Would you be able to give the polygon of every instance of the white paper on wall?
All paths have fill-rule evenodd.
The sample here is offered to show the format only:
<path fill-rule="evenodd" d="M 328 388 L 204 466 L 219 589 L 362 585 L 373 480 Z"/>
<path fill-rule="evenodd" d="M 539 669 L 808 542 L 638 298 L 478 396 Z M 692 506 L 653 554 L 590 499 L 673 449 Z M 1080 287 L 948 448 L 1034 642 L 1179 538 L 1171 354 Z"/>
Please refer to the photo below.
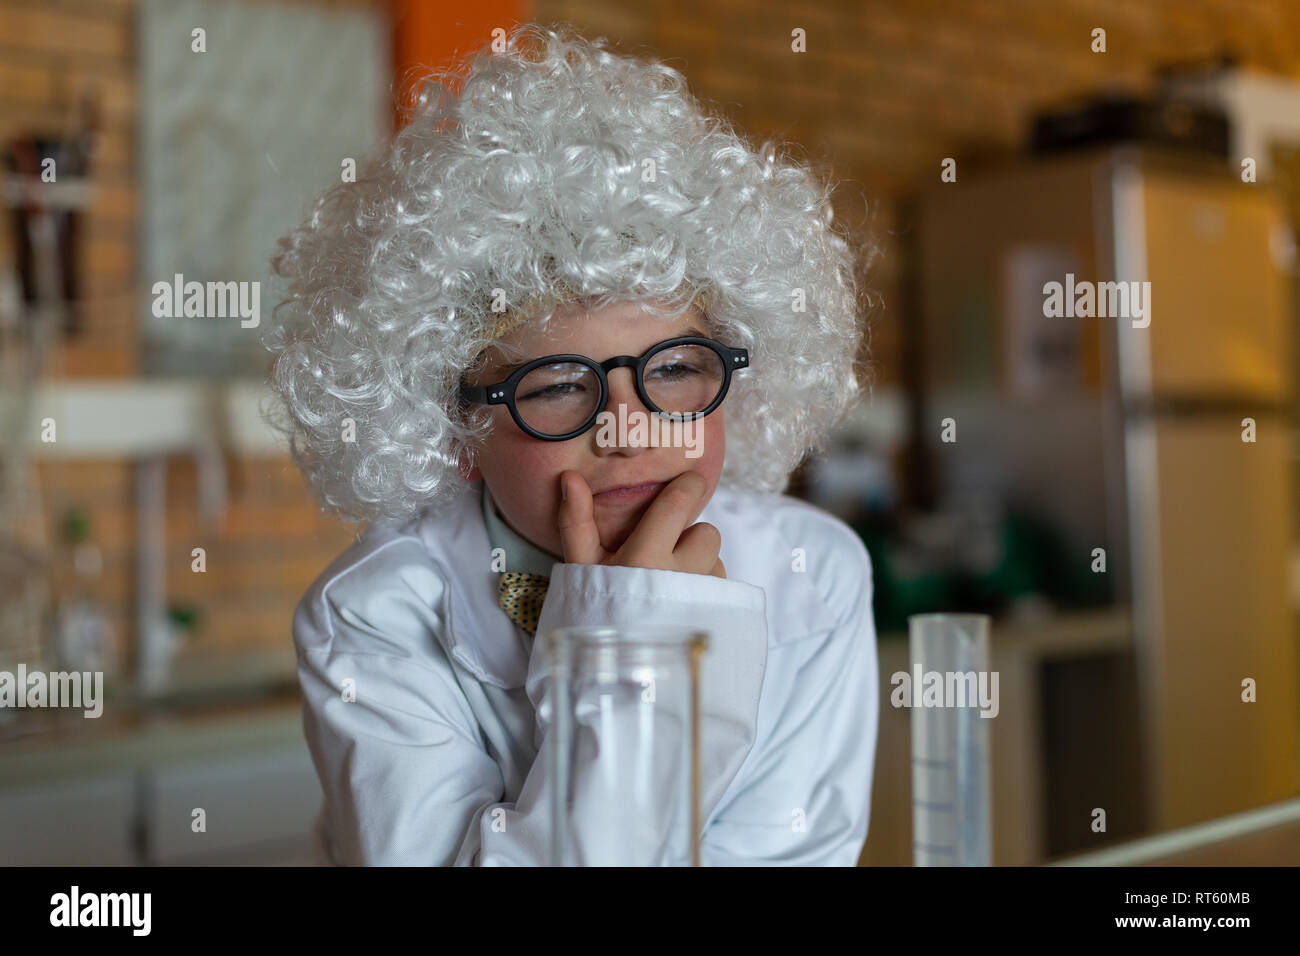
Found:
<path fill-rule="evenodd" d="M 334 10 L 299 4 L 245 3 L 234 0 L 141 0 L 138 9 L 142 237 L 140 295 L 146 373 L 263 374 L 268 357 L 258 344 L 280 292 L 270 281 L 270 259 L 277 239 L 299 223 L 309 211 L 311 199 L 339 178 L 345 156 L 361 161 L 390 131 L 390 73 L 386 25 L 380 13 L 365 9 Z M 174 281 L 178 273 L 188 282 L 260 282 L 260 325 L 248 328 L 238 317 L 155 317 L 153 284 Z M 203 32 L 204 52 L 195 52 L 195 29 Z"/>

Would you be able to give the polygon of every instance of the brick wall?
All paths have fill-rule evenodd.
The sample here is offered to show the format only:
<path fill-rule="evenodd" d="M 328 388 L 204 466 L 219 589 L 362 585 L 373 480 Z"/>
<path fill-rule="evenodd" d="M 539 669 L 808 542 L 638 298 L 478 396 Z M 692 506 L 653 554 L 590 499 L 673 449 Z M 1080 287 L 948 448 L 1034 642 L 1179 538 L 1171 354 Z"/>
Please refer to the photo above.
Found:
<path fill-rule="evenodd" d="M 194 605 L 202 616 L 200 631 L 182 648 L 181 655 L 195 657 L 289 646 L 291 613 L 299 597 L 329 561 L 351 541 L 354 533 L 318 512 L 300 476 L 287 458 L 236 458 L 227 462 L 230 491 L 228 514 L 213 533 L 199 528 L 194 461 L 178 458 L 167 464 L 166 600 Z M 56 543 L 62 514 L 72 505 L 88 510 L 93 518 L 95 539 L 103 555 L 103 574 L 95 593 L 108 609 L 116 636 L 134 635 L 135 544 L 134 467 L 122 462 L 64 461 L 39 464 L 45 528 Z M 51 577 L 56 593 L 65 593 L 75 577 L 65 551 L 55 551 Z M 206 550 L 206 573 L 191 571 L 191 548 L 202 547 Z"/>

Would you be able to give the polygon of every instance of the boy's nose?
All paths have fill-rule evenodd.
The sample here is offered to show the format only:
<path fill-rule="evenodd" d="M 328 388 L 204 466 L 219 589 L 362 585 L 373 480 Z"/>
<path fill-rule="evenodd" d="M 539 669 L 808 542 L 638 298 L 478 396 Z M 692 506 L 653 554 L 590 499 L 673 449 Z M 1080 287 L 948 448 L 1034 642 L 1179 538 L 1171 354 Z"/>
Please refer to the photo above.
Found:
<path fill-rule="evenodd" d="M 628 406 L 628 412 L 640 411 L 649 416 L 650 410 L 641 404 L 641 395 L 637 394 L 636 368 L 616 368 L 607 376 L 610 381 L 610 402 L 606 407 L 616 415 L 619 414 L 619 405 Z"/>
<path fill-rule="evenodd" d="M 637 430 L 633 428 L 635 415 L 645 415 L 650 429 L 658 427 L 659 418 L 642 404 L 635 386 L 635 368 L 625 367 L 616 369 L 608 374 L 609 398 L 605 411 L 614 417 L 612 433 L 619 447 L 628 448 L 637 448 L 648 447 L 648 443 L 644 444 L 632 442 Z M 627 421 L 627 430 L 625 436 L 618 425 L 620 418 Z M 599 435 L 601 430 L 599 424 L 592 431 L 592 435 Z M 626 406 L 621 412 L 619 406 Z"/>

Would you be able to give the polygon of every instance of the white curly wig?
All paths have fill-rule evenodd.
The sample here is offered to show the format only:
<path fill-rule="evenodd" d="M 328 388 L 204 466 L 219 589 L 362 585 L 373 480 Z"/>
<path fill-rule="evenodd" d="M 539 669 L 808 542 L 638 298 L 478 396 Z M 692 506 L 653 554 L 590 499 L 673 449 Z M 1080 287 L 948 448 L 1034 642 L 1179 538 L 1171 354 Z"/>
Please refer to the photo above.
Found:
<path fill-rule="evenodd" d="M 726 406 L 727 453 L 720 482 L 764 493 L 780 493 L 806 454 L 815 450 L 869 384 L 859 352 L 865 329 L 865 294 L 859 276 L 875 247 L 851 242 L 832 224 L 831 189 L 806 164 L 781 155 L 770 141 L 757 150 L 689 94 L 684 76 L 660 62 L 610 53 L 605 37 L 589 42 L 567 25 L 525 24 L 508 35 L 503 52 L 481 49 L 460 71 L 433 72 L 418 85 L 410 121 L 379 154 L 361 163 L 355 182 L 338 182 L 320 194 L 307 221 L 280 240 L 271 266 L 288 285 L 262 343 L 276 355 L 270 381 L 282 407 L 267 419 L 288 437 L 291 456 L 329 512 L 356 521 L 406 518 L 448 502 L 469 486 L 461 471 L 492 427 L 486 407 L 461 405 L 457 387 L 505 332 L 521 322 L 547 322 L 558 303 L 664 302 L 700 306 L 718 340 L 750 352 L 750 368 L 734 377 Z"/>

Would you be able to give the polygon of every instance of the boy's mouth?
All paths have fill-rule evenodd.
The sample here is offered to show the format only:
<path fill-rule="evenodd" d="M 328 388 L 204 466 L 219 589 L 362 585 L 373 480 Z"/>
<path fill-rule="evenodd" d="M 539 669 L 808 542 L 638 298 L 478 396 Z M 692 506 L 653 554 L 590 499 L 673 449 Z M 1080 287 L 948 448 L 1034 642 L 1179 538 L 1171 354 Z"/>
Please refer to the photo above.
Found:
<path fill-rule="evenodd" d="M 597 494 L 593 495 L 593 503 L 599 503 L 609 505 L 619 505 L 636 504 L 654 497 L 661 490 L 666 486 L 667 482 L 656 482 L 637 485 L 616 487 Z"/>

